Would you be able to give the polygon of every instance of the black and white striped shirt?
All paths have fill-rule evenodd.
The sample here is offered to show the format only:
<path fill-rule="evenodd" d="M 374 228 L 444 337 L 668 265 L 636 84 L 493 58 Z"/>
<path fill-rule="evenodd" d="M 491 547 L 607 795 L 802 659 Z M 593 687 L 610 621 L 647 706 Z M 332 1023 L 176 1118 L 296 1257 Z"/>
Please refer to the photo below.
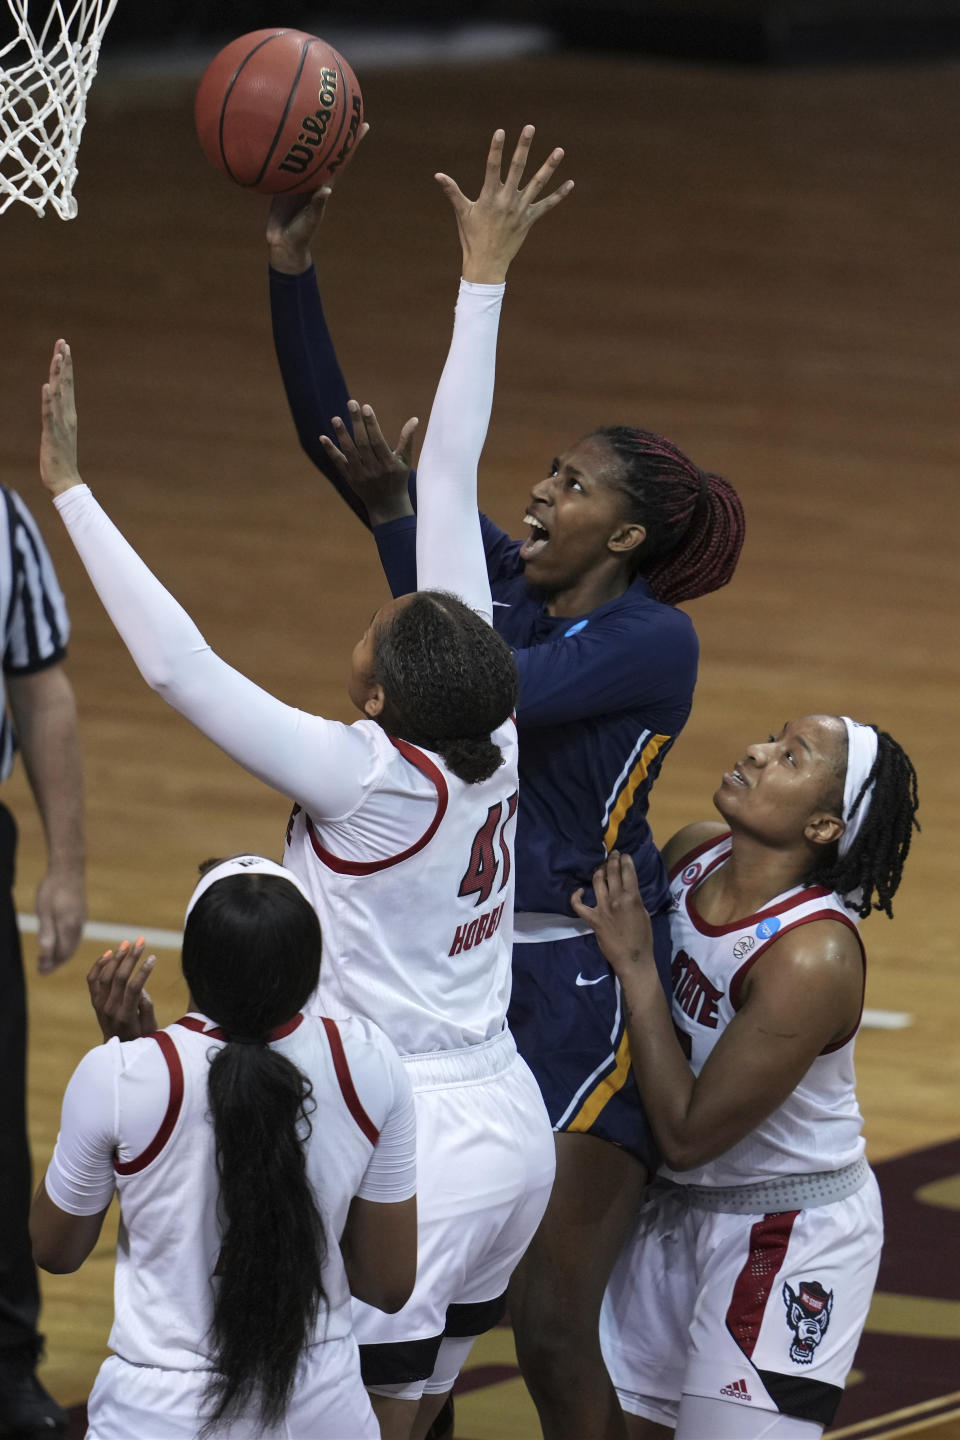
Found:
<path fill-rule="evenodd" d="M 48 552 L 33 518 L 18 494 L 0 485 L 0 620 L 2 624 L 2 666 L 0 676 L 0 780 L 6 779 L 12 767 L 15 749 L 13 729 L 6 707 L 5 676 L 39 671 L 64 658 L 69 631 L 69 622 L 64 599 Z"/>

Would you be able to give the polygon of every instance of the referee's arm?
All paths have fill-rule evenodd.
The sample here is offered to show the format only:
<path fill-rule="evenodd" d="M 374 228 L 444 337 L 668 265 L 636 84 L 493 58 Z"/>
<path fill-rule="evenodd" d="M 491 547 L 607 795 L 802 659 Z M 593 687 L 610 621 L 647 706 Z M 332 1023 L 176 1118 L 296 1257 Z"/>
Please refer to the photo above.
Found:
<path fill-rule="evenodd" d="M 7 674 L 6 687 L 18 745 L 44 827 L 47 850 L 47 870 L 38 887 L 36 899 L 38 922 L 38 970 L 47 974 L 72 956 L 79 942 L 86 915 L 82 769 L 73 689 L 59 662 L 32 673 Z"/>
<path fill-rule="evenodd" d="M 2 642 L 3 683 L 10 714 L 2 716 L 4 733 L 10 721 L 45 831 L 48 868 L 37 890 L 38 942 L 38 969 L 45 974 L 72 956 L 79 941 L 86 912 L 85 898 L 82 771 L 74 691 L 62 667 L 69 632 L 69 619 L 53 565 L 31 513 L 16 492 L 0 486 L 0 555 L 3 565 L 0 581 L 4 627 Z M 2 733 L 2 774 L 6 776 L 12 763 L 12 736 Z"/>

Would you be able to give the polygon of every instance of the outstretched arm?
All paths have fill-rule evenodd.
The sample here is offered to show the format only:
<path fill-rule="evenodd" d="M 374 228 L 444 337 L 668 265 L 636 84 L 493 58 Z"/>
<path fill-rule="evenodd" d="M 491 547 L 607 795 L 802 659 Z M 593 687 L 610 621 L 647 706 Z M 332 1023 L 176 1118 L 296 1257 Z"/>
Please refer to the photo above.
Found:
<path fill-rule="evenodd" d="M 367 426 L 357 424 L 359 408 L 350 398 L 326 322 L 314 268 L 313 247 L 332 190 L 327 185 L 306 199 L 302 196 L 275 197 L 270 206 L 266 235 L 270 265 L 270 302 L 275 349 L 289 405 L 302 448 L 366 525 L 377 524 L 413 512 L 409 491 L 414 483 L 410 457 L 417 420 L 407 420 L 394 447 L 387 445 L 374 421 L 376 441 L 371 445 Z"/>
<path fill-rule="evenodd" d="M 40 471 L 102 602 L 147 683 L 243 767 L 308 810 L 315 820 L 338 819 L 352 812 L 375 779 L 370 749 L 355 728 L 309 715 L 279 701 L 221 660 L 210 648 L 200 631 L 115 527 L 80 478 L 76 458 L 76 421 L 72 358 L 62 339 L 55 347 L 48 383 L 44 385 Z"/>
<path fill-rule="evenodd" d="M 448 175 L 435 176 L 454 208 L 463 252 L 463 269 L 453 337 L 430 417 L 420 461 L 418 487 L 417 565 L 418 587 L 452 591 L 490 619 L 493 611 L 477 506 L 477 465 L 486 435 L 493 397 L 497 331 L 507 269 L 535 222 L 562 201 L 574 186 L 570 180 L 540 199 L 562 160 L 563 150 L 555 149 L 524 187 L 521 183 L 535 132 L 531 125 L 522 131 L 506 174 L 502 179 L 504 131 L 495 131 L 488 153 L 483 187 L 476 201 L 470 201 Z"/>

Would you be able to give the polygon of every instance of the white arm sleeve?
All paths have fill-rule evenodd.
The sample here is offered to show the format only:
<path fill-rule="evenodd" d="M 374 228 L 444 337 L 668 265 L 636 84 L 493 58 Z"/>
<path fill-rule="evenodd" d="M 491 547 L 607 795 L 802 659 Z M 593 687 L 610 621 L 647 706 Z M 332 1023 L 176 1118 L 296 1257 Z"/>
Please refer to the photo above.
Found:
<path fill-rule="evenodd" d="M 429 419 L 417 473 L 418 518 L 416 543 L 418 588 L 451 591 L 491 622 L 492 604 L 477 507 L 477 468 L 487 431 L 493 400 L 497 336 L 505 285 L 481 285 L 461 280 L 451 344 Z"/>
<path fill-rule="evenodd" d="M 105 513 L 85 484 L 64 491 L 54 502 L 96 590 L 145 681 L 173 707 L 253 775 L 300 804 L 316 820 L 340 820 L 352 813 L 378 778 L 383 765 L 362 730 L 307 714 L 281 702 L 225 663 L 212 650 L 190 617 L 156 578 Z"/>
<path fill-rule="evenodd" d="M 60 1132 L 45 1180 L 45 1187 L 51 1200 L 63 1212 L 81 1216 L 97 1214 L 109 1204 L 115 1190 L 114 1153 L 118 1143 L 117 1076 L 120 1062 L 119 1041 L 90 1051 L 79 1064 L 67 1086 L 62 1107 Z"/>

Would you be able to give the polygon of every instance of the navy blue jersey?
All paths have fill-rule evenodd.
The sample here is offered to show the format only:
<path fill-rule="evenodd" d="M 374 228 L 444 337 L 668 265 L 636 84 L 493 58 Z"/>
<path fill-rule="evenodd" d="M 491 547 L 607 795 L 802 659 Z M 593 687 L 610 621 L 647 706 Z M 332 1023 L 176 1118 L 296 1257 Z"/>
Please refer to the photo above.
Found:
<path fill-rule="evenodd" d="M 697 673 L 698 641 L 687 615 L 654 599 L 640 576 L 619 597 L 582 617 L 553 617 L 524 580 L 520 546 L 486 517 L 481 518 L 493 599 L 495 627 L 514 648 L 519 672 L 520 795 L 516 847 L 516 909 L 570 915 L 569 898 L 613 847 L 633 855 L 645 904 L 652 913 L 665 909 L 669 898 L 665 872 L 646 820 L 650 791 L 667 753 L 689 715 Z M 361 503 L 343 482 L 318 442 L 320 433 L 333 435 L 330 418 L 337 413 L 346 421 L 346 387 L 333 351 L 312 269 L 295 278 L 270 271 L 274 338 L 290 405 L 303 447 L 362 519 L 367 520 Z M 381 558 L 394 595 L 415 589 L 415 517 L 406 517 L 376 530 Z"/>

